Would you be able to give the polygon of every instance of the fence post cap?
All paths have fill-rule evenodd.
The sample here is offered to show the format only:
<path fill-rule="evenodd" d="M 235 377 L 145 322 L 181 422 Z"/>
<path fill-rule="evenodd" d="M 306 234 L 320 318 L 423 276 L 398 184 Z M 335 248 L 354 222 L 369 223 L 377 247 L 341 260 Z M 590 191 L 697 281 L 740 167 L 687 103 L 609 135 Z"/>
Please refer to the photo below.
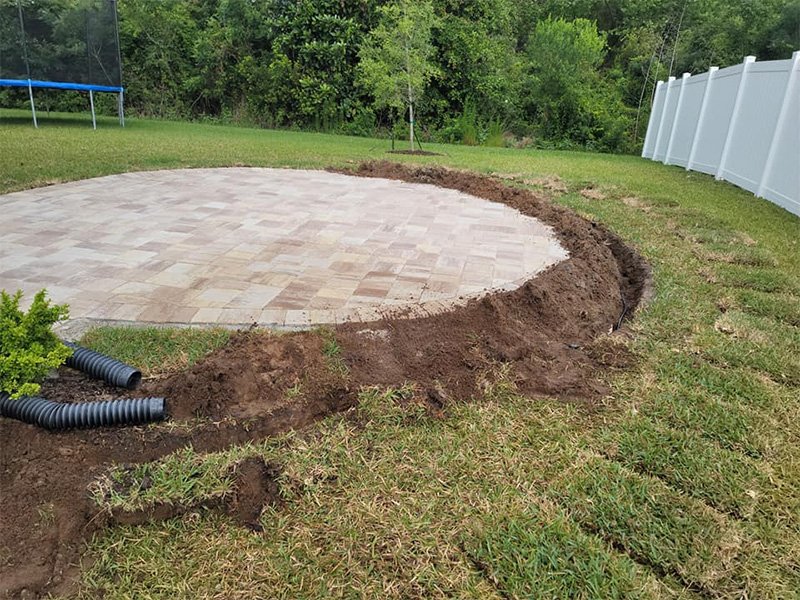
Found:
<path fill-rule="evenodd" d="M 688 72 L 684 72 L 682 75 L 682 79 L 686 79 L 690 77 L 691 75 L 692 74 Z"/>
<path fill-rule="evenodd" d="M 749 55 L 745 57 L 743 62 L 746 63 L 752 63 L 756 61 L 756 57 L 752 55 Z"/>

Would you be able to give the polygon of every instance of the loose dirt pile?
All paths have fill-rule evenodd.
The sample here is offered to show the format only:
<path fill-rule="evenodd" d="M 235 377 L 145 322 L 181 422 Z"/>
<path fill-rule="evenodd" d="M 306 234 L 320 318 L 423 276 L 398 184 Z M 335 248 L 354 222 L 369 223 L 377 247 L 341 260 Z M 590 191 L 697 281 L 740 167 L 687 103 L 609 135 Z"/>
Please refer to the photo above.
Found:
<path fill-rule="evenodd" d="M 159 395 L 168 398 L 170 416 L 174 419 L 206 417 L 245 419 L 268 416 L 277 410 L 293 405 L 297 397 L 316 398 L 348 395 L 347 382 L 328 367 L 323 352 L 323 340 L 319 335 L 306 333 L 277 336 L 267 335 L 257 332 L 235 334 L 228 344 L 193 367 L 164 381 L 147 386 L 149 395 Z"/>
<path fill-rule="evenodd" d="M 101 527 L 114 522 L 136 523 L 181 513 L 188 507 L 157 507 L 135 514 L 101 514 L 88 496 L 87 486 L 113 463 L 130 464 L 151 461 L 189 444 L 202 453 L 304 426 L 332 412 L 355 406 L 359 387 L 371 385 L 398 386 L 412 381 L 438 409 L 478 394 L 502 364 L 522 392 L 553 395 L 589 405 L 607 390 L 600 376 L 607 368 L 624 366 L 630 360 L 622 346 L 603 337 L 634 311 L 644 292 L 650 271 L 640 257 L 602 226 L 589 222 L 529 191 L 510 188 L 492 178 L 438 168 L 416 168 L 382 162 L 363 165 L 352 174 L 434 184 L 509 205 L 552 226 L 571 256 L 513 292 L 494 294 L 444 314 L 420 318 L 394 318 L 366 324 L 350 323 L 335 327 L 336 349 L 326 348 L 326 339 L 314 332 L 279 335 L 245 332 L 234 335 L 229 344 L 181 374 L 150 381 L 138 395 L 165 395 L 169 412 L 174 420 L 194 418 L 192 427 L 155 426 L 55 433 L 0 418 L 0 598 L 66 592 L 74 587 L 80 550 L 86 539 Z M 221 503 L 204 507 L 226 512 L 239 522 L 255 529 L 263 504 L 276 501 L 275 465 L 247 464 L 236 475 L 235 495 Z M 98 400 L 120 396 L 119 391 L 63 369 L 61 379 L 47 382 L 41 394 L 55 401 Z"/>
<path fill-rule="evenodd" d="M 363 164 L 356 173 L 361 176 L 390 178 L 445 187 L 508 205 L 553 227 L 561 244 L 570 252 L 570 259 L 557 264 L 512 292 L 491 295 L 452 312 L 425 318 L 383 321 L 367 325 L 347 324 L 338 328 L 337 337 L 345 350 L 345 359 L 356 382 L 391 386 L 403 381 L 412 381 L 429 388 L 444 388 L 455 398 L 468 398 L 477 392 L 487 370 L 500 363 L 513 363 L 517 384 L 522 392 L 592 400 L 606 391 L 605 385 L 592 374 L 606 366 L 592 349 L 593 340 L 617 326 L 623 316 L 636 308 L 650 272 L 642 259 L 604 227 L 591 222 L 528 191 L 511 188 L 498 181 L 480 175 L 434 167 L 409 167 L 383 162 Z M 620 358 L 601 353 L 610 362 L 619 363 Z M 617 353 L 624 353 L 624 347 L 616 345 Z"/>

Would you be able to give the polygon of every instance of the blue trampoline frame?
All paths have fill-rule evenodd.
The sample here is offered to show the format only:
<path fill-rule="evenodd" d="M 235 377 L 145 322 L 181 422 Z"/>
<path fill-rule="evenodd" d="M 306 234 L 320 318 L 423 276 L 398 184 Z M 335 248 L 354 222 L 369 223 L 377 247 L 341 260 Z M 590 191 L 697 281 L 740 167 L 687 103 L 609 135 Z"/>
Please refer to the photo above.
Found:
<path fill-rule="evenodd" d="M 28 89 L 34 127 L 38 129 L 38 124 L 33 93 L 33 88 L 71 90 L 81 92 L 88 92 L 90 102 L 93 130 L 97 128 L 94 100 L 94 92 L 108 92 L 117 94 L 118 114 L 120 125 L 124 128 L 124 86 L 110 86 L 94 84 L 86 84 L 74 82 L 64 82 L 48 81 L 31 79 L 31 71 L 25 38 L 24 18 L 21 2 L 17 0 L 17 5 L 23 55 L 28 77 L 24 79 L 8 79 L 0 78 L 0 87 L 20 87 Z M 116 0 L 109 0 L 114 10 L 114 30 L 120 85 L 122 82 L 122 61 L 119 38 L 119 27 Z"/>
<path fill-rule="evenodd" d="M 93 97 L 95 92 L 109 92 L 118 94 L 118 114 L 120 125 L 124 128 L 124 87 L 109 86 L 63 82 L 56 82 L 26 79 L 22 80 L 14 79 L 0 79 L 0 87 L 19 87 L 28 88 L 34 126 L 38 129 L 38 123 L 34 101 L 33 92 L 33 88 L 46 89 L 52 89 L 71 90 L 83 92 L 88 92 L 89 95 L 93 129 L 96 129 L 96 116 Z"/>

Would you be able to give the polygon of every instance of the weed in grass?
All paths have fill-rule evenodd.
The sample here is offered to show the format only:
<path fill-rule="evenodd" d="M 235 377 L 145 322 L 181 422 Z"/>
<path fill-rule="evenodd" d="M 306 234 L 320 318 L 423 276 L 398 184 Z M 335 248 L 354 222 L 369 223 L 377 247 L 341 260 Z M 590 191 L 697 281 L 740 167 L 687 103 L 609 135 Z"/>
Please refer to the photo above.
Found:
<path fill-rule="evenodd" d="M 51 503 L 46 503 L 37 508 L 38 519 L 40 527 L 47 528 L 51 527 L 55 522 L 56 517 L 55 512 L 55 506 Z"/>
<path fill-rule="evenodd" d="M 510 363 L 497 363 L 485 371 L 483 375 L 479 378 L 479 386 L 482 391 L 484 399 L 496 402 L 501 402 L 511 397 L 517 393 L 517 386 L 513 376 L 513 365 Z"/>
<path fill-rule="evenodd" d="M 302 393 L 302 383 L 298 381 L 291 387 L 286 390 L 285 395 L 288 400 L 293 400 L 299 397 Z"/>
<path fill-rule="evenodd" d="M 331 328 L 323 327 L 316 330 L 323 339 L 323 353 L 328 367 L 334 375 L 345 376 L 349 372 L 348 368 L 342 357 L 342 349 L 335 337 L 335 333 Z"/>

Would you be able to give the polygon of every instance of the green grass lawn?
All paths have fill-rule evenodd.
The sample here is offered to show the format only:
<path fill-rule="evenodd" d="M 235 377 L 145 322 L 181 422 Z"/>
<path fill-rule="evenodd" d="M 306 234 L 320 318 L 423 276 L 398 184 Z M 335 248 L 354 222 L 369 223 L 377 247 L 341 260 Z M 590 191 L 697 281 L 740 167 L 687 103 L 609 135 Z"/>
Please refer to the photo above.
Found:
<path fill-rule="evenodd" d="M 441 157 L 391 157 L 503 175 L 513 184 L 539 188 L 559 177 L 569 190 L 554 200 L 609 226 L 643 253 L 654 267 L 656 297 L 632 324 L 626 342 L 640 359 L 635 369 L 609 375 L 613 391 L 602 410 L 592 413 L 552 399 L 521 397 L 508 381 L 436 418 L 409 411 L 405 390 L 362 390 L 359 420 L 331 417 L 308 431 L 205 456 L 186 450 L 133 472 L 151 483 L 144 494 L 133 481 L 130 493 L 116 493 L 97 502 L 132 508 L 158 499 L 187 503 L 228 490 L 228 465 L 245 456 L 259 455 L 282 465 L 282 504 L 263 515 L 264 532 L 254 535 L 222 517 L 200 513 L 144 526 L 115 528 L 97 536 L 89 546 L 80 594 L 87 597 L 135 598 L 411 598 L 797 598 L 800 583 L 800 219 L 727 183 L 630 156 L 430 145 Z M 32 130 L 24 112 L 0 110 L 0 192 L 131 170 L 203 166 L 251 165 L 324 168 L 386 157 L 387 141 L 324 135 L 130 119 L 124 131 L 105 118 L 93 132 L 87 119 L 43 115 L 40 130 Z M 130 360 L 141 360 L 152 372 L 185 364 L 226 339 L 224 333 L 103 330 L 91 332 L 86 342 Z M 590 185 L 605 199 L 589 199 L 579 192 Z"/>

